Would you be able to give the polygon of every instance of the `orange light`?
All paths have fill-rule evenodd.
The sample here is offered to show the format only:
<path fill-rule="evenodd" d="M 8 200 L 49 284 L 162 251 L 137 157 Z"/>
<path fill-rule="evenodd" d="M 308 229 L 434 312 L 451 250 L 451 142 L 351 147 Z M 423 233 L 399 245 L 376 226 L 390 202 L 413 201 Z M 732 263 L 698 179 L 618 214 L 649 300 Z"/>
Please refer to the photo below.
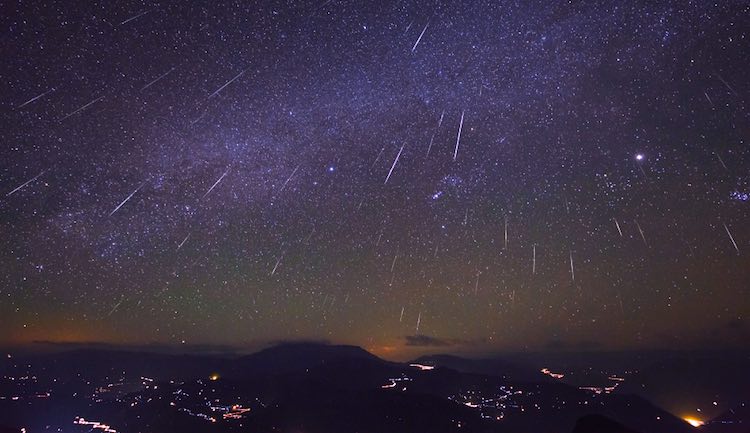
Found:
<path fill-rule="evenodd" d="M 684 420 L 692 426 L 697 428 L 698 427 L 705 425 L 704 421 L 702 421 L 696 418 L 690 417 L 685 417 Z"/>

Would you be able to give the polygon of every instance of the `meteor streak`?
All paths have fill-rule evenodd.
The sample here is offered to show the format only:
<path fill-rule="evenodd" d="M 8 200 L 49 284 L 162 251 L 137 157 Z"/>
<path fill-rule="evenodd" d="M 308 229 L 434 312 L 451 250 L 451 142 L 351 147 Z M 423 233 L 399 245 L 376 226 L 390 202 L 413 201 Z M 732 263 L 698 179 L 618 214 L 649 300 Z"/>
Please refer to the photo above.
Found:
<path fill-rule="evenodd" d="M 145 90 L 146 89 L 168 75 L 172 72 L 173 72 L 175 68 L 173 67 L 168 71 L 158 77 L 147 84 L 143 87 L 142 86 L 141 91 Z"/>
<path fill-rule="evenodd" d="M 47 171 L 45 170 L 28 180 L 5 195 L 8 197 L 12 195 L 18 191 L 22 189 L 29 184 L 33 182 L 41 176 Z"/>
<path fill-rule="evenodd" d="M 737 253 L 739 256 L 740 252 L 737 244 L 727 225 L 724 222 L 723 225 Z"/>
<path fill-rule="evenodd" d="M 504 225 L 504 249 L 506 249 L 507 251 L 508 245 L 508 223 L 507 216 L 505 216 Z"/>
<path fill-rule="evenodd" d="M 188 233 L 188 235 L 178 244 L 177 249 L 179 251 L 186 242 L 190 236 L 190 233 Z"/>
<path fill-rule="evenodd" d="M 459 126 L 456 143 L 453 159 L 455 161 L 457 158 L 457 154 L 459 149 L 461 136 L 462 128 L 464 120 L 464 116 L 465 112 L 463 110 L 462 112 Z"/>
<path fill-rule="evenodd" d="M 623 238 L 623 234 L 620 226 L 619 223 L 616 218 L 613 218 L 616 225 L 616 227 L 621 238 L 622 236 Z"/>
<path fill-rule="evenodd" d="M 19 109 L 37 100 L 54 91 L 56 89 L 52 88 L 47 91 L 41 94 L 30 99 L 17 107 L 15 108 Z"/>
<path fill-rule="evenodd" d="M 569 253 L 570 265 L 570 269 L 572 280 L 573 281 L 575 281 L 574 265 L 573 261 L 572 250 L 570 250 Z"/>
<path fill-rule="evenodd" d="M 414 45 L 413 44 L 412 53 L 416 50 L 416 49 L 426 31 L 429 25 L 429 22 L 428 22 L 423 29 Z"/>
<path fill-rule="evenodd" d="M 117 308 L 121 305 L 124 300 L 124 296 L 123 296 L 120 301 L 116 304 L 114 306 L 110 311 L 107 316 L 111 316 Z"/>
<path fill-rule="evenodd" d="M 204 199 L 207 195 L 211 193 L 214 188 L 219 184 L 228 173 L 230 169 L 231 168 L 227 167 L 226 171 L 222 174 L 210 188 L 204 194 L 200 199 Z"/>
<path fill-rule="evenodd" d="M 728 170 L 728 168 L 725 163 L 721 157 L 718 153 L 715 153 L 720 163 L 725 170 Z"/>
<path fill-rule="evenodd" d="M 123 25 L 140 17 L 150 12 L 150 10 L 147 10 L 143 12 L 127 19 L 120 23 L 119 25 Z"/>
<path fill-rule="evenodd" d="M 141 189 L 146 183 L 145 181 L 140 185 L 129 195 L 118 205 L 111 211 L 109 215 L 110 217 L 113 215 L 127 202 L 135 195 L 137 191 Z"/>
<path fill-rule="evenodd" d="M 426 156 L 429 156 L 433 143 L 435 135 L 435 133 L 433 133 L 430 139 L 428 147 Z"/>
<path fill-rule="evenodd" d="M 635 223 L 637 227 L 641 237 L 643 241 L 645 246 L 648 247 L 648 243 L 647 242 L 643 231 L 641 228 L 641 227 L 637 221 L 638 220 L 634 220 Z"/>
<path fill-rule="evenodd" d="M 270 275 L 273 276 L 277 270 L 283 258 L 283 255 L 277 259 L 277 260 L 272 270 Z"/>
<path fill-rule="evenodd" d="M 384 184 L 388 184 L 387 183 L 400 157 L 406 143 L 404 142 L 401 147 L 395 159 L 385 180 Z"/>
<path fill-rule="evenodd" d="M 242 76 L 249 68 L 246 68 L 246 69 L 242 71 L 223 85 L 210 95 L 209 95 L 207 99 L 209 99 L 216 95 L 233 82 Z"/>
<path fill-rule="evenodd" d="M 289 183 L 299 168 L 300 168 L 301 164 L 299 164 L 293 171 L 289 177 L 287 179 L 282 186 L 279 191 L 279 193 L 283 191 L 288 183 Z"/>
<path fill-rule="evenodd" d="M 104 98 L 104 96 L 102 96 L 84 105 L 70 113 L 66 115 L 58 121 L 61 122 L 74 115 L 82 111 L 97 102 Z"/>

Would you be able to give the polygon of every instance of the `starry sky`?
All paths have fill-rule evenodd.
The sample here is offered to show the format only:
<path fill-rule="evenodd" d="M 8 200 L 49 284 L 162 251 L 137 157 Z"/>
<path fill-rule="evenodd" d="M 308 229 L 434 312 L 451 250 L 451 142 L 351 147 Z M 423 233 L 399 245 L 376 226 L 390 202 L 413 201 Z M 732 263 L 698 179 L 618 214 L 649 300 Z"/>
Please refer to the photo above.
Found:
<path fill-rule="evenodd" d="M 590 350 L 739 346 L 750 337 L 750 167 L 747 63 L 750 56 L 750 7 L 747 2 L 575 2 L 270 0 L 255 2 L 19 2 L 4 13 L 0 99 L 0 344 L 25 344 L 37 341 L 247 347 L 282 340 L 322 340 L 360 345 L 386 357 L 437 351 Z"/>

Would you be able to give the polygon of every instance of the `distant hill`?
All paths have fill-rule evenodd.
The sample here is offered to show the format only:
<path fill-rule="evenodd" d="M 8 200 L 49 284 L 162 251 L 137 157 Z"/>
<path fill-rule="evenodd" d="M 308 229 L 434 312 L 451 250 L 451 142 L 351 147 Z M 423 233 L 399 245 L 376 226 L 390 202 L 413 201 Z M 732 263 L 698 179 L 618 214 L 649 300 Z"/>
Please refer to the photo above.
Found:
<path fill-rule="evenodd" d="M 68 378 L 73 376 L 88 377 L 98 377 L 108 376 L 114 378 L 122 377 L 123 371 L 132 377 L 144 376 L 158 379 L 183 379 L 199 377 L 207 377 L 213 370 L 225 368 L 229 360 L 220 357 L 189 355 L 180 355 L 145 352 L 134 352 L 114 350 L 82 349 L 77 349 L 71 351 L 29 356 L 3 360 L 0 364 L 0 373 L 8 374 L 14 365 L 31 364 L 37 376 L 56 378 Z"/>
<path fill-rule="evenodd" d="M 717 416 L 706 423 L 701 429 L 703 433 L 750 433 L 750 403 L 741 403 Z"/>
<path fill-rule="evenodd" d="M 0 360 L 0 374 L 10 374 L 14 365 L 39 365 L 35 372 L 39 376 L 57 378 L 70 376 L 95 377 L 109 376 L 117 379 L 125 371 L 131 378 L 143 376 L 160 380 L 176 380 L 200 378 L 207 378 L 215 372 L 223 376 L 238 378 L 269 374 L 273 375 L 311 368 L 343 360 L 365 360 L 375 363 L 389 363 L 356 346 L 332 345 L 317 343 L 285 343 L 262 350 L 256 353 L 235 358 L 207 355 L 182 355 L 147 352 L 131 352 L 123 350 L 80 349 L 70 351 Z"/>
<path fill-rule="evenodd" d="M 536 368 L 530 367 L 500 359 L 495 358 L 487 359 L 471 359 L 445 354 L 439 354 L 437 355 L 424 356 L 412 361 L 416 363 L 450 368 L 460 372 L 489 375 L 501 377 L 517 381 L 528 381 L 541 382 L 548 381 L 549 378 L 541 374 Z"/>
<path fill-rule="evenodd" d="M 120 431 L 218 433 L 223 431 L 332 433 L 367 432 L 409 433 L 413 432 L 544 433 L 694 433 L 695 428 L 639 396 L 620 393 L 598 395 L 544 375 L 534 368 L 500 359 L 471 360 L 449 355 L 422 357 L 415 362 L 436 367 L 428 369 L 382 360 L 359 347 L 310 343 L 290 343 L 271 347 L 253 354 L 235 358 L 100 350 L 79 350 L 21 358 L 0 358 L 0 377 L 37 377 L 28 383 L 8 379 L 0 385 L 33 396 L 16 402 L 10 399 L 0 400 L 0 424 L 44 428 L 48 425 L 69 428 L 72 415 L 106 421 Z M 191 414 L 218 414 L 207 406 L 238 402 L 253 408 L 240 424 L 227 424 L 218 419 L 212 423 Z M 735 430 L 706 430 L 706 433 L 748 433 Z M 34 397 L 49 390 L 50 394 L 43 398 Z M 734 412 L 740 420 L 746 415 Z"/>
<path fill-rule="evenodd" d="M 230 372 L 237 375 L 258 374 L 275 374 L 315 367 L 340 360 L 365 360 L 377 363 L 385 363 L 387 362 L 357 346 L 341 345 L 331 345 L 316 343 L 285 343 L 262 350 L 256 353 L 233 360 Z"/>
<path fill-rule="evenodd" d="M 675 413 L 686 408 L 700 408 L 704 415 L 711 417 L 717 416 L 727 408 L 727 403 L 731 407 L 744 402 L 750 402 L 750 375 L 747 374 L 750 367 L 750 356 L 747 352 L 709 353 L 696 353 L 676 354 L 653 363 L 632 376 L 617 389 L 618 393 L 628 393 L 637 394 Z M 713 401 L 719 402 L 720 406 L 714 406 Z"/>

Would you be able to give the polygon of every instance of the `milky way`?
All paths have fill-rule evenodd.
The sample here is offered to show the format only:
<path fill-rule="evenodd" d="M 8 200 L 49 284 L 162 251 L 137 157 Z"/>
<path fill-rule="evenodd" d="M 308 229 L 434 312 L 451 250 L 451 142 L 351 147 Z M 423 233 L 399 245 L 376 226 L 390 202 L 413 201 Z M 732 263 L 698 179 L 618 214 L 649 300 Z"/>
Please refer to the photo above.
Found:
<path fill-rule="evenodd" d="M 383 354 L 431 348 L 406 346 L 410 340 L 461 350 L 685 347 L 739 344 L 748 334 L 750 267 L 748 120 L 749 7 L 746 2 L 694 3 L 549 2 L 427 1 L 354 2 L 335 0 L 236 4 L 36 2 L 19 6 L 4 18 L 0 149 L 0 296 L 0 342 L 21 343 L 38 340 L 247 346 L 282 339 L 321 339 L 359 344 Z"/>

